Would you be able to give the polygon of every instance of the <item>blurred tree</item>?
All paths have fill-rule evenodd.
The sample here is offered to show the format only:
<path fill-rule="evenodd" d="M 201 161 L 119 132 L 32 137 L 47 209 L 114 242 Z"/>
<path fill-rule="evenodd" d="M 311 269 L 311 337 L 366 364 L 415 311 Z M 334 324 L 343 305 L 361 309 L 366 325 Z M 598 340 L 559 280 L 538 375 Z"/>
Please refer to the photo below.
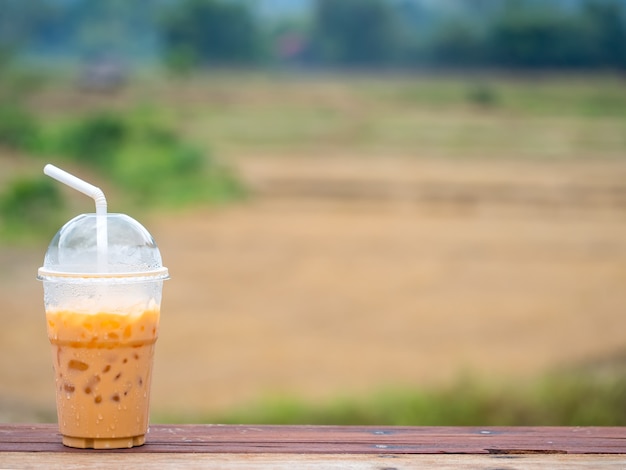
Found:
<path fill-rule="evenodd" d="M 106 55 L 112 55 L 119 57 L 142 54 L 149 46 L 144 43 L 150 40 L 150 36 L 154 37 L 155 9 L 155 0 L 142 0 L 142 2 L 128 2 L 124 0 L 77 0 L 68 9 L 69 31 L 73 30 L 73 39 L 79 47 L 81 56 L 91 58 Z"/>
<path fill-rule="evenodd" d="M 583 2 L 563 2 L 552 4 L 543 4 L 528 0 L 510 0 L 505 2 L 501 13 L 495 17 L 491 24 L 488 45 L 488 51 L 494 64 L 499 66 L 521 68 L 592 68 L 603 67 L 626 68 L 626 2 L 622 0 L 587 0 Z"/>
<path fill-rule="evenodd" d="M 430 48 L 431 62 L 438 64 L 452 65 L 456 67 L 473 66 L 482 65 L 486 59 L 485 46 L 485 41 L 480 31 L 467 22 L 457 20 L 443 24 L 437 33 L 436 33 Z"/>
<path fill-rule="evenodd" d="M 20 0 L 0 0 L 0 60 L 7 61 L 11 55 L 19 50 L 28 46 L 36 35 L 40 28 L 44 25 L 47 18 L 54 14 L 55 8 L 48 0 L 34 0 L 25 2 Z"/>
<path fill-rule="evenodd" d="M 592 55 L 589 59 L 590 65 L 598 65 L 611 67 L 619 69 L 626 69 L 626 2 L 615 0 L 592 0 L 585 3 L 582 14 L 589 27 L 590 42 L 593 46 Z"/>
<path fill-rule="evenodd" d="M 510 8 L 497 18 L 492 26 L 488 45 L 491 58 L 496 65 L 501 66 L 519 68 L 551 68 L 580 67 L 585 66 L 588 60 L 590 44 L 588 40 L 588 35 L 583 23 L 573 16 L 548 9 L 526 9 Z"/>
<path fill-rule="evenodd" d="M 222 0 L 184 0 L 172 5 L 163 16 L 161 24 L 162 37 L 168 62 L 174 67 L 192 67 L 210 64 L 244 64 L 257 62 L 261 57 L 264 39 L 253 13 L 247 4 Z"/>
<path fill-rule="evenodd" d="M 115 55 L 119 57 L 140 56 L 154 54 L 156 50 L 157 36 L 155 26 L 155 13 L 165 0 L 145 0 L 141 2 L 129 2 L 122 0 L 0 0 L 0 48 L 8 43 L 16 44 L 33 57 L 53 56 L 74 57 L 87 57 L 104 53 Z"/>
<path fill-rule="evenodd" d="M 143 0 L 139 2 L 118 0 L 0 0 L 0 81 L 13 57 L 25 51 L 30 58 L 65 59 L 88 58 L 95 62 L 116 58 L 120 64 L 133 64 L 142 59 L 153 60 L 165 56 L 168 63 L 179 70 L 210 64 L 257 64 L 273 52 L 276 62 L 355 67 L 437 65 L 460 67 L 492 66 L 522 68 L 601 68 L 626 69 L 626 0 L 429 0 Z M 60 62 L 46 60 L 46 65 Z"/>
<path fill-rule="evenodd" d="M 317 0 L 314 6 L 312 38 L 313 55 L 323 63 L 338 65 L 361 66 L 367 66 L 389 64 L 397 57 L 400 44 L 398 33 L 399 20 L 397 12 L 389 1 L 383 0 Z"/>

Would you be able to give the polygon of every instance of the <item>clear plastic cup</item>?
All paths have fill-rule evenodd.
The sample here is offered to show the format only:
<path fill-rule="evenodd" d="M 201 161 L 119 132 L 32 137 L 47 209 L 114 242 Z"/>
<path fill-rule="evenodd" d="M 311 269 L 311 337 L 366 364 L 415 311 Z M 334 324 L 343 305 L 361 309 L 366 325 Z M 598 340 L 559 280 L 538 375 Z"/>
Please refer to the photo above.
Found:
<path fill-rule="evenodd" d="M 38 270 L 38 279 L 43 281 L 47 329 L 52 348 L 56 388 L 58 422 L 64 445 L 82 448 L 124 448 L 143 444 L 148 429 L 150 388 L 154 350 L 158 332 L 163 281 L 169 278 L 167 268 L 163 267 L 160 253 L 153 239 L 145 228 L 135 220 L 123 214 L 107 214 L 108 239 L 106 253 L 106 264 L 102 265 L 101 248 L 97 243 L 97 214 L 83 214 L 66 223 L 53 238 L 46 253 L 43 266 Z"/>

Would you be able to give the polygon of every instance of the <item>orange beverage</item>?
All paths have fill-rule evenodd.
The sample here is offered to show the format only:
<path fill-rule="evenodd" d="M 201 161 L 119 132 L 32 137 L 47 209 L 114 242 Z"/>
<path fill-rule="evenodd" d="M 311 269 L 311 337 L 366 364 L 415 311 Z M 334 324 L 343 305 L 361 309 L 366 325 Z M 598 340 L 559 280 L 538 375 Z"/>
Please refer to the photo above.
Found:
<path fill-rule="evenodd" d="M 155 307 L 126 314 L 101 312 L 92 313 L 64 310 L 48 310 L 46 314 L 48 334 L 52 348 L 56 387 L 58 421 L 64 444 L 72 447 L 87 448 L 109 448 L 132 447 L 144 443 L 148 425 L 150 385 L 155 342 L 157 338 L 159 321 L 159 307 Z"/>
<path fill-rule="evenodd" d="M 57 415 L 64 445 L 82 448 L 114 448 L 131 447 L 144 444 L 148 427 L 150 386 L 155 343 L 157 338 L 163 281 L 169 278 L 168 269 L 163 266 L 159 249 L 149 232 L 136 220 L 124 214 L 108 213 L 106 198 L 100 189 L 48 163 L 44 168 L 44 173 L 95 200 L 96 213 L 77 215 L 61 227 L 50 242 L 37 278 L 43 282 L 44 298 L 48 334 L 52 347 L 56 383 Z"/>

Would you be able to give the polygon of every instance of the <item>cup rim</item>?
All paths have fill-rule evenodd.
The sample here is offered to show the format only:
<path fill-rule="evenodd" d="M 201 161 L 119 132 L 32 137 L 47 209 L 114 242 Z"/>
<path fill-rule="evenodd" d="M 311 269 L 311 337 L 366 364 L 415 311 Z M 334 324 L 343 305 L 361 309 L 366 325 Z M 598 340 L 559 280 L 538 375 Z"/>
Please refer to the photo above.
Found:
<path fill-rule="evenodd" d="M 112 281 L 145 281 L 166 280 L 170 278 L 168 268 L 164 267 L 149 271 L 127 272 L 86 273 L 59 271 L 49 269 L 41 266 L 38 270 L 37 279 L 43 281 L 63 281 L 67 282 L 72 280 L 89 281 L 107 280 Z"/>

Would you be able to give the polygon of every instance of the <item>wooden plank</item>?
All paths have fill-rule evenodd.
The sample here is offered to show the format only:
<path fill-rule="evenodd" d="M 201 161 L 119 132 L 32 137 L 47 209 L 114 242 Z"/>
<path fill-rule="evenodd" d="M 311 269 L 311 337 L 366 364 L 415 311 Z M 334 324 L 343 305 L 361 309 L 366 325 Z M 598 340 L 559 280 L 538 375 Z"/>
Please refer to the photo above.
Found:
<path fill-rule="evenodd" d="M 172 454 L 108 453 L 104 454 L 91 452 L 71 453 L 49 452 L 27 453 L 13 453 L 0 453 L 0 468 L 22 469 L 43 468 L 50 470 L 65 470 L 127 468 L 142 470 L 217 468 L 225 470 L 258 470 L 262 469 L 285 470 L 300 469 L 304 470 L 323 469 L 339 470 L 343 469 L 358 470 L 390 470 L 428 468 L 447 470 L 462 468 L 470 468 L 479 470 L 508 469 L 542 470 L 548 468 L 552 470 L 589 469 L 622 469 L 626 467 L 626 455 L 592 455 L 588 454 L 566 455 L 557 454 L 501 455 L 446 455 L 424 454 L 405 455 L 313 454 L 204 454 L 178 453 Z"/>
<path fill-rule="evenodd" d="M 147 445 L 138 448 L 109 451 L 89 451 L 85 452 L 128 453 L 207 453 L 334 454 L 490 454 L 495 455 L 540 454 L 626 454 L 626 428 L 616 427 L 439 427 L 283 426 L 203 425 L 151 425 Z M 62 444 L 56 425 L 49 424 L 23 425 L 1 424 L 0 429 L 0 452 L 63 452 L 78 453 L 86 451 L 65 448 Z"/>

